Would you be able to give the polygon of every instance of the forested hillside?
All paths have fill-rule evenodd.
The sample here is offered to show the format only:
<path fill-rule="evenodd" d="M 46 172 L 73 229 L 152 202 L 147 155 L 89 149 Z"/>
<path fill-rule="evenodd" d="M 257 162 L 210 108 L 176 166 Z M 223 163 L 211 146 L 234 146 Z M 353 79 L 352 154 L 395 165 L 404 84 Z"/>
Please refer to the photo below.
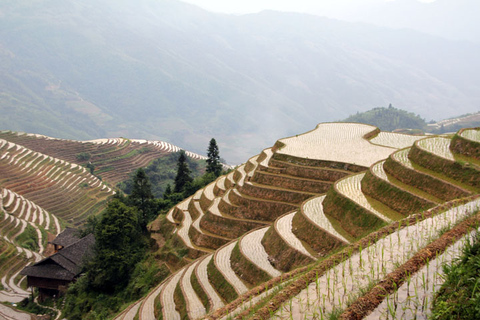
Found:
<path fill-rule="evenodd" d="M 343 121 L 348 122 L 352 122 L 370 124 L 376 126 L 384 131 L 393 131 L 397 129 L 414 129 L 421 132 L 426 130 L 427 124 L 424 119 L 419 116 L 407 111 L 395 108 L 390 104 L 388 108 L 376 108 L 362 113 L 358 113 L 350 116 Z"/>
<path fill-rule="evenodd" d="M 479 45 L 463 42 L 453 42 L 406 30 L 392 30 L 361 24 L 346 23 L 314 16 L 266 11 L 258 14 L 234 16 L 209 13 L 194 6 L 173 0 L 109 1 L 52 0 L 48 1 L 28 0 L 24 1 L 1 1 L 0 6 L 0 51 L 1 63 L 0 128 L 80 140 L 120 136 L 168 141 L 201 154 L 212 136 L 217 137 L 225 159 L 231 163 L 240 163 L 278 137 L 308 130 L 318 122 L 339 120 L 352 114 L 390 103 L 430 120 L 476 111 L 479 98 Z"/>

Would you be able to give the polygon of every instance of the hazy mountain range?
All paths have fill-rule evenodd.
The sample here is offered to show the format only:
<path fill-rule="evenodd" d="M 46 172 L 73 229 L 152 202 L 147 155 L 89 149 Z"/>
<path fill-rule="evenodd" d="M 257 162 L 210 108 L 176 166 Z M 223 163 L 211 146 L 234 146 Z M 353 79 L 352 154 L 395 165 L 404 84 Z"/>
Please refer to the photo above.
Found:
<path fill-rule="evenodd" d="M 164 140 L 200 153 L 205 153 L 210 138 L 214 136 L 219 144 L 221 156 L 231 163 L 239 163 L 274 143 L 277 138 L 312 129 L 319 122 L 342 119 L 353 113 L 390 104 L 417 113 L 429 120 L 437 120 L 478 110 L 480 99 L 480 45 L 461 41 L 451 41 L 408 30 L 394 30 L 357 23 L 350 23 L 308 15 L 268 11 L 240 16 L 211 13 L 194 6 L 173 0 L 29 0 L 21 1 L 5 0 L 0 2 L 0 129 L 20 130 L 66 138 L 85 139 L 116 136 Z"/>
<path fill-rule="evenodd" d="M 480 43 L 480 21 L 478 17 L 480 13 L 480 1 L 474 0 L 393 0 L 336 0 L 319 3 L 318 6 L 325 6 L 310 12 L 320 15 L 326 16 L 348 21 L 362 22 L 394 28 L 407 28 L 416 30 L 454 40 L 466 40 Z M 312 6 L 317 6 L 317 4 L 312 4 Z"/>

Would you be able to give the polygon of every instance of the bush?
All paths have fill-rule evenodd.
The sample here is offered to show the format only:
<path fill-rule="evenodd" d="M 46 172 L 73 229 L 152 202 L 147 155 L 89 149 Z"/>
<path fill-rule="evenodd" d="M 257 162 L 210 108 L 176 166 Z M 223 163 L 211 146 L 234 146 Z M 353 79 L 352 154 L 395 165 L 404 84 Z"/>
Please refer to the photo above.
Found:
<path fill-rule="evenodd" d="M 86 161 L 90 160 L 91 156 L 91 154 L 87 152 L 82 152 L 77 154 L 76 155 L 76 159 L 79 161 Z"/>
<path fill-rule="evenodd" d="M 480 233 L 477 233 L 474 238 L 465 245 L 462 255 L 458 260 L 444 266 L 444 271 L 446 279 L 434 300 L 431 319 L 480 319 Z"/>

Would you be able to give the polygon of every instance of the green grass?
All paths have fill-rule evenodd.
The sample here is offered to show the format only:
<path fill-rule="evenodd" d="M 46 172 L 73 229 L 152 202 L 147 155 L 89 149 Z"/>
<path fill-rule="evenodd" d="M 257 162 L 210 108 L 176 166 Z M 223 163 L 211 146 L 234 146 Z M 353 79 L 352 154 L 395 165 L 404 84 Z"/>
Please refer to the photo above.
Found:
<path fill-rule="evenodd" d="M 480 233 L 477 232 L 472 240 L 467 242 L 463 250 L 462 255 L 457 261 L 444 265 L 444 269 L 446 280 L 437 294 L 434 299 L 431 319 L 439 320 L 442 319 L 480 319 L 480 279 L 479 275 L 480 259 Z"/>
<path fill-rule="evenodd" d="M 196 272 L 192 272 L 191 278 L 190 280 L 193 288 L 195 292 L 200 299 L 202 303 L 205 307 L 207 312 L 209 311 L 210 306 L 209 299 L 203 288 L 200 283 L 195 273 Z"/>
<path fill-rule="evenodd" d="M 476 188 L 449 177 L 439 172 L 437 172 L 421 166 L 413 162 L 412 163 L 414 169 L 420 172 L 428 174 L 432 176 L 441 180 L 443 180 L 461 188 L 465 190 L 470 191 L 474 193 L 480 193 L 480 187 Z"/>
<path fill-rule="evenodd" d="M 209 280 L 214 288 L 216 289 L 220 296 L 224 300 L 228 303 L 236 299 L 238 295 L 232 285 L 226 280 L 222 274 L 216 267 L 214 263 L 214 257 L 207 266 L 207 271 L 209 276 Z"/>
<path fill-rule="evenodd" d="M 28 223 L 26 228 L 25 228 L 24 232 L 19 235 L 16 239 L 18 245 L 24 248 L 34 251 L 38 251 L 39 248 L 38 243 L 38 236 L 36 230 L 29 224 Z"/>
<path fill-rule="evenodd" d="M 239 245 L 239 241 L 238 240 L 231 254 L 231 262 L 233 270 L 235 271 L 237 275 L 241 274 L 242 275 L 241 279 L 246 281 L 250 288 L 261 284 L 271 279 L 271 277 L 264 271 L 258 267 L 248 259 L 241 253 Z"/>

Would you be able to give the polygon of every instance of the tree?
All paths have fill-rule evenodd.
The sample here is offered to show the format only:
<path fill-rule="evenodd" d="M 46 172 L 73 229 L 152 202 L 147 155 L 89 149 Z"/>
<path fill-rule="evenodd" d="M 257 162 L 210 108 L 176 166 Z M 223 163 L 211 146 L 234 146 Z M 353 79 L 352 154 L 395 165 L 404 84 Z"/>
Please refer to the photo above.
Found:
<path fill-rule="evenodd" d="M 175 179 L 175 183 L 174 192 L 176 193 L 182 193 L 186 184 L 193 181 L 190 170 L 187 163 L 186 158 L 185 152 L 181 149 L 179 157 L 177 161 L 177 173 Z"/>
<path fill-rule="evenodd" d="M 213 137 L 210 141 L 209 146 L 207 152 L 207 161 L 206 159 L 207 165 L 206 172 L 209 173 L 214 173 L 216 177 L 220 176 L 222 171 L 222 165 L 220 162 L 219 149 L 215 139 Z"/>
<path fill-rule="evenodd" d="M 146 226 L 150 217 L 156 213 L 150 211 L 155 210 L 153 202 L 154 197 L 151 190 L 151 185 L 148 177 L 143 169 L 139 168 L 133 178 L 132 190 L 131 194 L 129 198 L 135 206 L 139 209 L 141 218 L 140 221 L 140 225 L 142 226 L 142 230 L 146 231 Z"/>
<path fill-rule="evenodd" d="M 127 206 L 118 199 L 114 199 L 108 205 L 100 221 L 96 226 L 95 231 L 95 255 L 88 267 L 87 277 L 89 283 L 95 290 L 110 293 L 122 288 L 128 281 L 136 263 L 143 258 L 146 247 L 146 242 L 141 232 L 136 208 Z"/>
<path fill-rule="evenodd" d="M 165 200 L 169 199 L 170 196 L 173 192 L 170 184 L 167 184 L 167 186 L 163 195 L 163 197 Z"/>
<path fill-rule="evenodd" d="M 93 165 L 90 161 L 86 166 L 87 170 L 88 168 L 91 174 L 94 174 L 95 166 L 96 165 Z"/>

